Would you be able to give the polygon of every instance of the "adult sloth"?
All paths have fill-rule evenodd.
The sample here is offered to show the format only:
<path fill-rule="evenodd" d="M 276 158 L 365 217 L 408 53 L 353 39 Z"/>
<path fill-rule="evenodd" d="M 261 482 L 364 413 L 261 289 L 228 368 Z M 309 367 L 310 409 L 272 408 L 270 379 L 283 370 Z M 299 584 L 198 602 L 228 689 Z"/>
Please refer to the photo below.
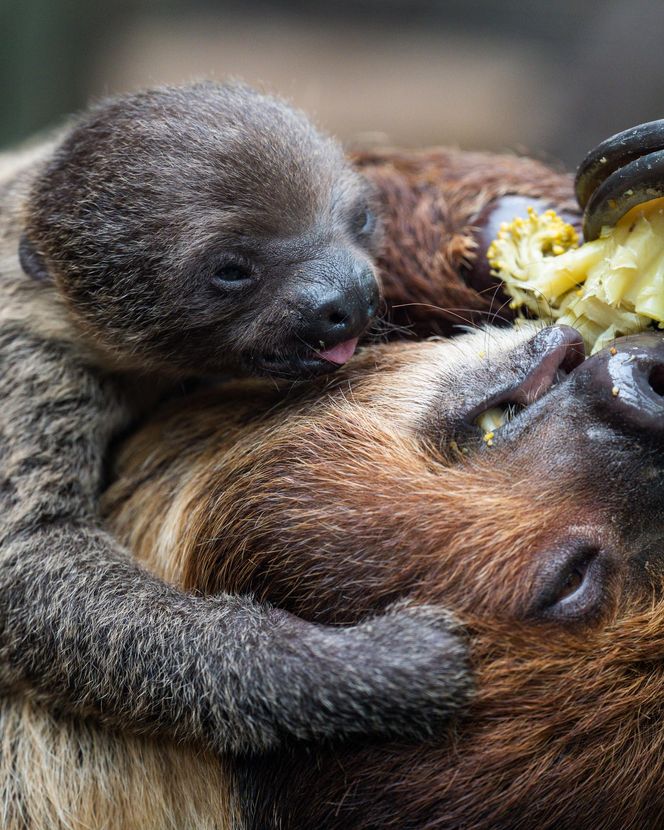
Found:
<path fill-rule="evenodd" d="M 151 568 L 194 591 L 251 591 L 315 622 L 352 623 L 403 596 L 448 605 L 469 629 L 478 689 L 467 718 L 436 744 L 310 748 L 248 761 L 223 777 L 240 827 L 261 828 L 533 828 L 659 828 L 664 817 L 662 735 L 664 614 L 661 514 L 664 507 L 664 337 L 654 334 L 616 341 L 616 346 L 584 361 L 578 335 L 565 327 L 517 331 L 492 329 L 447 341 L 368 348 L 323 390 L 285 394 L 251 382 L 204 394 L 185 412 L 177 403 L 129 443 L 121 458 L 121 477 L 106 502 L 115 529 Z M 217 794 L 220 766 L 182 751 L 181 770 L 196 770 L 196 803 Z M 483 410 L 500 405 L 510 414 L 489 445 L 474 420 Z M 616 382 L 626 394 L 611 394 Z"/>
<path fill-rule="evenodd" d="M 616 346 L 583 361 L 578 335 L 572 329 L 531 327 L 519 331 L 491 329 L 448 341 L 377 346 L 364 351 L 324 389 L 285 393 L 257 382 L 239 383 L 173 404 L 128 443 L 120 458 L 120 477 L 107 495 L 108 518 L 118 534 L 153 571 L 194 591 L 251 591 L 312 621 L 351 623 L 404 596 L 451 607 L 469 630 L 478 691 L 467 716 L 436 744 L 301 748 L 231 766 L 188 747 L 101 733 L 81 723 L 51 720 L 28 704 L 2 704 L 2 779 L 7 827 L 228 828 L 484 828 L 659 828 L 664 818 L 662 738 L 664 611 L 661 514 L 664 507 L 664 339 L 655 333 L 616 341 Z M 503 405 L 510 416 L 489 445 L 474 421 L 484 408 Z M 627 394 L 612 394 L 616 381 Z"/>

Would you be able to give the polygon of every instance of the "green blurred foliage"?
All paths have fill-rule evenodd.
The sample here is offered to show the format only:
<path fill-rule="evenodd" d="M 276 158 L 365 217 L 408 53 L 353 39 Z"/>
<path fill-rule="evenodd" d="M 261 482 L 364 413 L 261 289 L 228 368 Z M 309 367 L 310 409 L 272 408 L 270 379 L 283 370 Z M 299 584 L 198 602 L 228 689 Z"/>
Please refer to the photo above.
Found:
<path fill-rule="evenodd" d="M 190 20 L 199 15 L 212 15 L 221 18 L 240 15 L 263 21 L 268 16 L 286 21 L 293 20 L 323 29 L 331 23 L 364 24 L 406 32 L 425 32 L 451 30 L 506 32 L 539 44 L 545 50 L 569 30 L 571 21 L 577 13 L 575 0 L 558 0 L 554 10 L 548 0 L 399 0 L 0 0 L 0 93 L 3 106 L 0 112 L 0 148 L 15 143 L 56 122 L 65 115 L 84 106 L 91 90 L 90 79 L 98 68 L 97 52 L 110 42 L 121 27 L 130 27 L 135 16 L 141 14 L 157 19 L 168 16 Z M 588 12 L 601 0 L 587 0 Z M 524 14 L 524 2 L 534 13 Z"/>

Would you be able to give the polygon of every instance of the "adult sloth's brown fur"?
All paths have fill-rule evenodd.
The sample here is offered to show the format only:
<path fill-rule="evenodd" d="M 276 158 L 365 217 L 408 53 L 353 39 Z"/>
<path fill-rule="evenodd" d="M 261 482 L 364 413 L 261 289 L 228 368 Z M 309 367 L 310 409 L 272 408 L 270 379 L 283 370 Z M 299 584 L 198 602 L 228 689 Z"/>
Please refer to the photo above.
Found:
<path fill-rule="evenodd" d="M 537 375 L 533 398 L 543 393 L 558 367 L 571 369 L 572 332 L 532 327 L 521 332 L 492 330 L 446 342 L 376 347 L 354 361 L 323 395 L 292 396 L 280 404 L 277 392 L 247 385 L 198 398 L 197 414 L 176 407 L 130 444 L 125 457 L 124 475 L 108 502 L 118 530 L 165 577 L 204 592 L 251 590 L 317 622 L 353 622 L 403 595 L 450 606 L 470 630 L 479 691 L 467 718 L 436 746 L 353 747 L 284 753 L 235 769 L 234 788 L 248 827 L 342 830 L 480 829 L 656 830 L 664 820 L 662 718 L 664 702 L 661 521 L 664 493 L 661 439 L 612 420 L 612 390 L 591 384 L 599 356 L 591 359 L 516 418 L 511 433 L 484 449 L 467 417 L 502 390 L 524 387 Z"/>
<path fill-rule="evenodd" d="M 490 275 L 484 254 L 500 223 L 524 212 L 528 204 L 553 206 L 566 214 L 572 222 L 578 214 L 571 178 L 533 159 L 441 148 L 419 152 L 381 151 L 359 154 L 355 158 L 356 167 L 377 186 L 384 223 L 384 243 L 378 261 L 384 293 L 392 320 L 421 335 L 451 333 L 454 325 L 512 318 L 504 296 Z"/>

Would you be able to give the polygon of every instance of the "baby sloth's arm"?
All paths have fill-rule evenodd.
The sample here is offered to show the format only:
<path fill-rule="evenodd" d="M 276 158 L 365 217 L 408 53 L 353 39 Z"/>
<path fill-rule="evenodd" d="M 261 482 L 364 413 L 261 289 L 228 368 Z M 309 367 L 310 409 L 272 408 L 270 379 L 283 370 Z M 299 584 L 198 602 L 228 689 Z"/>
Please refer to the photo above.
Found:
<path fill-rule="evenodd" d="M 178 739 L 200 740 L 220 751 L 262 750 L 289 736 L 314 739 L 372 732 L 394 735 L 428 735 L 464 699 L 468 683 L 463 649 L 444 613 L 428 608 L 402 608 L 351 628 L 312 626 L 278 609 L 255 604 L 250 598 L 226 595 L 208 599 L 184 594 L 142 570 L 99 525 L 96 512 L 105 448 L 113 432 L 128 420 L 117 385 L 87 368 L 69 343 L 38 338 L 16 323 L 0 328 L 0 684 L 4 692 L 20 691 L 57 708 L 83 716 L 93 716 L 113 727 L 165 734 Z"/>

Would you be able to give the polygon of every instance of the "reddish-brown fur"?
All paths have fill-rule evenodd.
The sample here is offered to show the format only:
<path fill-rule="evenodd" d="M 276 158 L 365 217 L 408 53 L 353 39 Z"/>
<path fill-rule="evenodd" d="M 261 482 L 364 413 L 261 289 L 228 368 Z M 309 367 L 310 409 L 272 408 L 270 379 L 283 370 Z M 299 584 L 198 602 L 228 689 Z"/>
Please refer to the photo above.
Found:
<path fill-rule="evenodd" d="M 106 506 L 118 531 L 153 569 L 195 591 L 250 590 L 315 621 L 348 623 L 403 596 L 445 604 L 456 612 L 469 631 L 478 689 L 471 709 L 442 742 L 429 746 L 357 746 L 298 751 L 251 763 L 236 776 L 250 826 L 368 830 L 379 828 L 469 830 L 551 828 L 557 830 L 654 830 L 664 823 L 662 711 L 664 696 L 664 604 L 657 550 L 635 570 L 619 523 L 627 500 L 638 506 L 639 495 L 629 480 L 598 481 L 599 458 L 576 457 L 576 464 L 558 463 L 566 450 L 553 428 L 540 430 L 513 447 L 464 459 L 438 434 L 431 402 L 443 413 L 460 374 L 478 369 L 484 349 L 499 357 L 530 335 L 494 332 L 449 343 L 394 344 L 366 350 L 325 388 L 287 394 L 250 382 L 174 406 L 130 443 Z M 422 156 L 367 155 L 360 162 L 378 185 L 388 207 L 386 248 L 380 264 L 390 303 L 426 303 L 407 312 L 419 331 L 449 330 L 459 308 L 489 312 L 493 301 L 472 288 L 473 225 L 493 196 L 509 191 L 551 197 L 557 206 L 571 207 L 570 181 L 530 161 L 443 152 Z M 619 550 L 619 561 L 598 617 L 569 625 L 541 619 L 529 611 L 538 568 L 549 547 L 579 531 Z"/>
<path fill-rule="evenodd" d="M 661 738 L 664 603 L 659 602 L 659 579 L 631 582 L 624 543 L 611 520 L 622 495 L 607 491 L 584 466 L 566 473 L 530 440 L 518 448 L 459 461 L 446 449 L 428 444 L 425 412 L 444 368 L 462 355 L 462 366 L 471 366 L 480 335 L 459 342 L 387 346 L 368 351 L 318 399 L 295 397 L 275 409 L 274 392 L 242 388 L 197 400 L 197 414 L 173 410 L 130 445 L 124 482 L 115 488 L 116 525 L 141 557 L 155 551 L 151 566 L 197 591 L 251 590 L 312 620 L 350 622 L 404 595 L 450 606 L 470 629 L 478 692 L 466 720 L 451 729 L 448 741 L 428 747 L 349 747 L 251 762 L 246 805 L 258 804 L 254 827 L 265 828 L 274 806 L 288 828 L 554 828 L 657 828 L 664 816 L 664 798 L 660 796 L 664 743 Z M 530 618 L 529 604 L 540 560 L 548 546 L 578 528 L 589 529 L 621 551 L 622 560 L 599 618 L 570 626 Z M 178 562 L 168 560 L 172 545 L 180 545 Z"/>
<path fill-rule="evenodd" d="M 519 195 L 544 202 L 570 214 L 578 213 L 571 177 L 530 158 L 440 148 L 426 151 L 375 151 L 355 156 L 356 167 L 376 185 L 384 221 L 384 244 L 378 262 L 384 293 L 394 321 L 421 335 L 452 333 L 455 324 L 493 321 L 495 317 L 512 318 L 505 297 L 491 278 L 483 260 L 486 246 L 478 239 L 478 230 L 485 225 L 497 200 L 506 195 Z"/>

